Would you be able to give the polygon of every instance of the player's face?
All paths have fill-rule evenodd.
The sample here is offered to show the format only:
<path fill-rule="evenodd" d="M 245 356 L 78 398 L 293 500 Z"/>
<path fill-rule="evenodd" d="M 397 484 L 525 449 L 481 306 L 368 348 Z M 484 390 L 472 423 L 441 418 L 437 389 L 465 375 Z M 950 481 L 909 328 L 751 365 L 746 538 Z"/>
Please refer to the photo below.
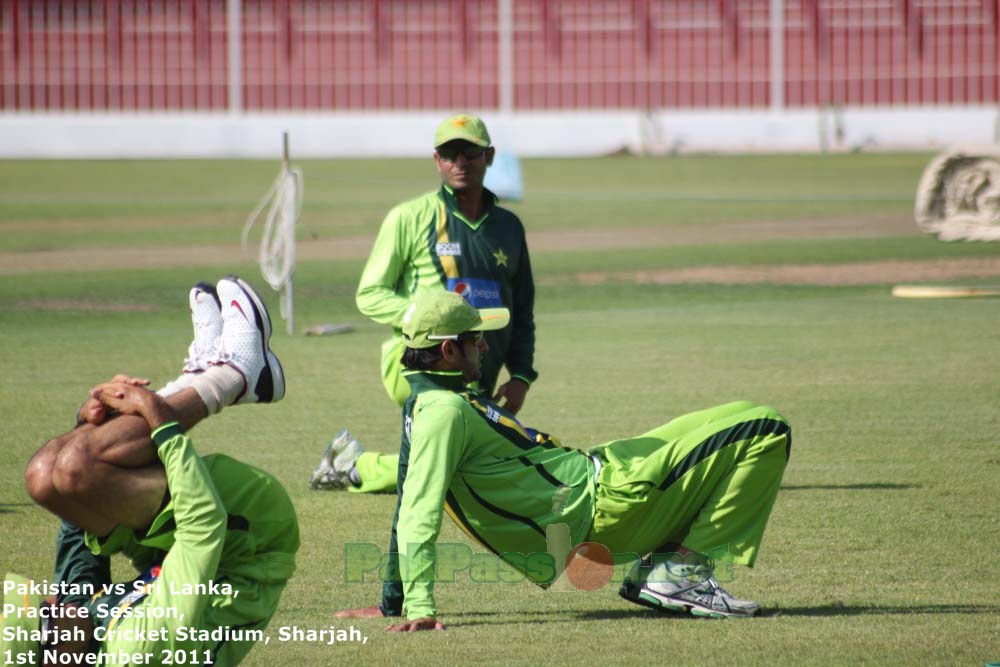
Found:
<path fill-rule="evenodd" d="M 442 145 L 435 151 L 435 162 L 442 180 L 447 185 L 457 194 L 482 188 L 487 166 L 492 162 L 494 151 L 492 147 L 485 149 L 463 140 L 455 140 Z"/>
<path fill-rule="evenodd" d="M 462 372 L 464 378 L 467 383 L 479 380 L 481 376 L 481 365 L 483 356 L 489 348 L 481 332 L 469 332 L 461 335 L 457 342 L 459 349 L 458 369 Z"/>

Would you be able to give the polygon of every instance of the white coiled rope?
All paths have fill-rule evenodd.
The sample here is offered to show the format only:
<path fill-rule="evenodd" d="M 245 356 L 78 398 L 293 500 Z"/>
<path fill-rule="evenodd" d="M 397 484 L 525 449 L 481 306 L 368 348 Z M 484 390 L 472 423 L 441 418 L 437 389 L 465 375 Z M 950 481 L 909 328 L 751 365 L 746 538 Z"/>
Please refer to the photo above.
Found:
<path fill-rule="evenodd" d="M 262 276 L 272 289 L 281 293 L 280 311 L 288 326 L 288 332 L 292 335 L 294 328 L 293 276 L 295 267 L 295 228 L 301 213 L 303 197 L 302 173 L 300 169 L 289 166 L 287 156 L 287 134 L 285 140 L 285 155 L 280 172 L 267 193 L 248 218 L 242 233 L 243 251 L 248 253 L 250 231 L 263 211 L 267 208 L 259 251 L 259 260 Z"/>

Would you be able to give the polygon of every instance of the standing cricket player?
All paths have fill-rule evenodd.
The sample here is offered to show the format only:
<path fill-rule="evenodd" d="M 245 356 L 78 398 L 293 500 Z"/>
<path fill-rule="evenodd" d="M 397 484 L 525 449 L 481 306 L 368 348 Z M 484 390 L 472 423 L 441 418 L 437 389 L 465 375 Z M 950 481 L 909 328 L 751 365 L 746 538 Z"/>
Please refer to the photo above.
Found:
<path fill-rule="evenodd" d="M 491 395 L 502 367 L 506 365 L 511 378 L 497 389 L 495 400 L 504 400 L 509 411 L 515 414 L 522 406 L 530 384 L 538 377 L 533 367 L 535 338 L 533 280 L 523 225 L 514 213 L 497 205 L 497 197 L 484 187 L 485 174 L 496 152 L 484 123 L 477 117 L 461 113 L 440 122 L 434 137 L 434 161 L 442 182 L 440 189 L 394 207 L 384 220 L 358 285 L 356 300 L 360 311 L 377 322 L 393 326 L 394 334 L 382 347 L 382 374 L 387 392 L 401 406 L 409 396 L 409 388 L 402 376 L 401 355 L 405 349 L 400 332 L 402 318 L 416 294 L 444 289 L 461 294 L 473 307 L 507 307 L 512 313 L 510 325 L 489 334 L 490 351 L 485 358 L 478 389 Z"/>

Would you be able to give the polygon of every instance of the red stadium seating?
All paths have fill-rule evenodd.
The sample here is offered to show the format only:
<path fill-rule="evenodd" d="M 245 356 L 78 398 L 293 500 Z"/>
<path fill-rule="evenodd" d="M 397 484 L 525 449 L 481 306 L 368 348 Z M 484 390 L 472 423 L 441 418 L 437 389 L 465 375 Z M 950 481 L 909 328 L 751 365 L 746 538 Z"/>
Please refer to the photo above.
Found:
<path fill-rule="evenodd" d="M 355 111 L 499 108 L 502 104 L 498 0 L 241 0 L 242 25 L 239 111 Z M 770 108 L 771 104 L 771 0 L 509 0 L 512 7 L 510 109 L 521 110 Z M 0 0 L 0 111 L 226 112 L 230 107 L 227 0 Z M 980 105 L 1000 102 L 1000 0 L 784 0 L 783 107 L 844 106 Z"/>

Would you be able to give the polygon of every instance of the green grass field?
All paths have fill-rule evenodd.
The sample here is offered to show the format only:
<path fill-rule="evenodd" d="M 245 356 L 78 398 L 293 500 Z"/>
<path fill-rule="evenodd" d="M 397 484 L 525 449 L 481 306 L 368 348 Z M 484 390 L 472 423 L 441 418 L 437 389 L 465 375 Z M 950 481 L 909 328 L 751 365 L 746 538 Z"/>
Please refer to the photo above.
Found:
<path fill-rule="evenodd" d="M 920 234 L 912 222 L 913 193 L 929 154 L 525 160 L 526 202 L 512 205 L 527 225 L 538 289 L 537 381 L 521 419 L 580 448 L 646 430 L 687 411 L 744 398 L 775 405 L 794 425 L 793 452 L 755 570 L 738 569 L 731 590 L 765 605 L 764 617 L 746 621 L 707 621 L 666 617 L 621 601 L 613 587 L 590 593 L 545 593 L 527 584 L 440 584 L 436 596 L 448 632 L 398 636 L 383 633 L 384 619 L 354 622 L 369 641 L 359 644 L 272 643 L 256 647 L 245 664 L 545 664 L 978 665 L 1000 659 L 1000 567 L 998 359 L 1000 300 L 899 300 L 888 294 L 900 275 L 886 269 L 907 262 L 906 281 L 982 285 L 1000 283 L 1000 269 L 983 275 L 931 274 L 933 266 L 1000 265 L 998 244 L 946 244 Z M 237 249 L 242 222 L 278 170 L 271 162 L 58 162 L 0 161 L 0 357 L 5 465 L 0 470 L 0 568 L 41 579 L 50 576 L 56 520 L 30 502 L 23 485 L 23 464 L 46 439 L 67 430 L 88 388 L 117 372 L 133 372 L 163 384 L 178 372 L 190 338 L 186 291 L 195 281 L 237 271 L 263 287 L 256 266 Z M 387 332 L 358 315 L 352 302 L 356 279 L 381 218 L 394 202 L 435 186 L 428 160 L 305 162 L 306 205 L 299 231 L 302 258 L 296 276 L 296 325 L 351 322 L 355 333 L 319 339 L 285 334 L 273 293 L 268 298 L 276 330 L 272 343 L 286 370 L 289 394 L 281 404 L 228 409 L 193 433 L 200 452 L 222 451 L 269 470 L 285 483 L 297 508 L 303 538 L 298 567 L 271 627 L 329 628 L 335 609 L 375 603 L 379 586 L 344 583 L 344 544 L 350 542 L 386 543 L 395 497 L 309 491 L 305 484 L 327 440 L 345 425 L 371 450 L 397 450 L 399 414 L 384 395 L 377 373 L 379 343 Z M 798 280 L 796 266 L 831 276 L 847 265 L 851 280 Z M 466 540 L 448 521 L 441 540 Z"/>

